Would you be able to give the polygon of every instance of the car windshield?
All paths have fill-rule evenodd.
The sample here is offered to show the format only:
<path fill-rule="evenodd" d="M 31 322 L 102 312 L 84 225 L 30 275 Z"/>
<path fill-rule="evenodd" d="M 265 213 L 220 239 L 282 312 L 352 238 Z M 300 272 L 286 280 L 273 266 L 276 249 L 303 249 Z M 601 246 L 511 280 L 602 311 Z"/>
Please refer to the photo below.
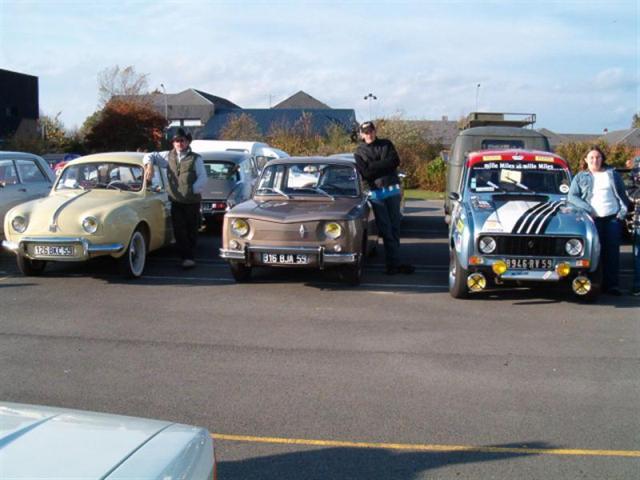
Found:
<path fill-rule="evenodd" d="M 109 189 L 131 191 L 140 191 L 143 183 L 143 169 L 141 166 L 109 162 L 94 162 L 90 163 L 84 163 L 68 166 L 62 173 L 56 186 L 56 190 L 77 189 Z"/>
<path fill-rule="evenodd" d="M 469 189 L 474 192 L 525 192 L 551 194 L 567 194 L 569 190 L 570 180 L 567 170 L 558 165 L 548 163 L 536 162 L 523 163 L 517 162 L 486 162 L 473 166 L 469 174 L 468 183 Z"/>
<path fill-rule="evenodd" d="M 328 197 L 343 196 L 359 196 L 359 189 L 358 176 L 354 166 L 313 163 L 297 163 L 295 164 L 282 164 L 272 165 L 264 169 L 257 188 L 257 195 L 285 195 L 289 196 L 300 195 L 316 195 Z"/>
<path fill-rule="evenodd" d="M 205 161 L 204 164 L 207 175 L 207 177 L 211 179 L 222 180 L 237 180 L 238 173 L 237 172 L 238 170 L 235 163 L 231 162 L 219 161 Z"/>

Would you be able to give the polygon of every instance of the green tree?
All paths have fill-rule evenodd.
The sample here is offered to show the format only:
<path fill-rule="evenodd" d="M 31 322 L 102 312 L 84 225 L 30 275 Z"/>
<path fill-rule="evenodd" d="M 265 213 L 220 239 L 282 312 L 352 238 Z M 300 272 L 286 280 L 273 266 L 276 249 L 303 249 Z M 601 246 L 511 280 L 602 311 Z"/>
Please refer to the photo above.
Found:
<path fill-rule="evenodd" d="M 640 112 L 635 114 L 634 114 L 632 118 L 632 123 L 631 128 L 640 128 Z"/>
<path fill-rule="evenodd" d="M 145 101 L 143 95 L 148 94 L 148 74 L 139 74 L 132 65 L 122 68 L 117 65 L 107 68 L 98 73 L 98 84 L 99 106 L 103 107 L 113 98 L 117 96 L 124 96 L 130 101 Z"/>

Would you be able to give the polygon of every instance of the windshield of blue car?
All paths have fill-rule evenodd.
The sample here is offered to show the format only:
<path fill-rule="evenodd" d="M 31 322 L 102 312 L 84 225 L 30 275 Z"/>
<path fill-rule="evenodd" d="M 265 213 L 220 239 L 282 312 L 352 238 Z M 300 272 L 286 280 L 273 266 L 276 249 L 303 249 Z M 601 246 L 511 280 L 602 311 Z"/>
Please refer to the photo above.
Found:
<path fill-rule="evenodd" d="M 566 195 L 569 191 L 570 179 L 567 170 L 560 166 L 555 164 L 539 162 L 489 162 L 478 164 L 472 167 L 467 180 L 469 189 L 473 192 L 523 192 Z"/>
<path fill-rule="evenodd" d="M 208 179 L 225 180 L 238 180 L 238 169 L 235 163 L 231 162 L 221 161 L 205 161 L 204 164 Z"/>
<path fill-rule="evenodd" d="M 256 193 L 260 195 L 280 195 L 285 194 L 289 196 L 302 195 L 316 195 L 328 197 L 345 196 L 358 196 L 360 192 L 357 172 L 353 166 L 312 163 L 308 164 L 302 163 L 298 164 L 282 164 L 272 165 L 264 169 L 260 179 Z"/>
<path fill-rule="evenodd" d="M 79 189 L 83 190 L 96 189 L 108 189 L 130 191 L 140 191 L 143 183 L 143 169 L 141 166 L 108 162 L 101 163 L 97 162 L 84 163 L 67 166 L 63 171 L 56 185 L 56 190 L 60 190 Z"/>

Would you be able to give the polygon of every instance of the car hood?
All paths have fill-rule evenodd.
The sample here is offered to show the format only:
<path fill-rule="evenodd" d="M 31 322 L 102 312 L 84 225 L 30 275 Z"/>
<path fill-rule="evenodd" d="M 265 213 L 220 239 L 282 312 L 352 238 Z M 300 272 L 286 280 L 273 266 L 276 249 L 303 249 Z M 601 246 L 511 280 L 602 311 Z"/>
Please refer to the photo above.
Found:
<path fill-rule="evenodd" d="M 88 215 L 99 215 L 133 199 L 139 198 L 139 194 L 114 190 L 86 190 L 88 191 L 55 192 L 46 197 L 28 202 L 16 207 L 11 214 L 20 212 L 29 216 L 29 225 L 28 232 L 37 232 L 47 231 L 55 213 L 58 212 L 58 220 L 61 225 L 66 223 L 75 225 Z"/>
<path fill-rule="evenodd" d="M 361 198 L 336 198 L 334 202 L 327 198 L 320 200 L 308 200 L 296 199 L 288 200 L 282 199 L 259 202 L 251 200 L 242 203 L 234 207 L 227 215 L 234 217 L 245 217 L 285 223 L 333 219 L 346 219 L 354 215 L 352 211 L 362 203 Z"/>
<path fill-rule="evenodd" d="M 491 232 L 511 234 L 538 235 L 569 234 L 573 233 L 578 234 L 584 232 L 586 219 L 583 212 L 567 203 L 563 197 L 529 196 L 530 197 L 500 195 L 485 197 L 471 197 L 470 210 L 477 232 Z"/>
<path fill-rule="evenodd" d="M 157 434 L 171 426 L 170 422 L 81 411 L 7 403 L 0 403 L 0 468 L 3 478 L 74 478 L 99 479 L 111 472 Z"/>

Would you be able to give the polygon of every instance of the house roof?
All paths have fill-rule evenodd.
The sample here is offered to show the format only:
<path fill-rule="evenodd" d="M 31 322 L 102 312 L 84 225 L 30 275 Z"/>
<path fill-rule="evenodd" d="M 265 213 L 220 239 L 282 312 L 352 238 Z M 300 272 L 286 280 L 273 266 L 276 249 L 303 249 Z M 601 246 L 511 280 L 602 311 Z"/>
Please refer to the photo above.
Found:
<path fill-rule="evenodd" d="M 233 115 L 247 114 L 256 121 L 259 132 L 263 135 L 269 134 L 272 128 L 282 126 L 286 128 L 294 128 L 302 117 L 303 113 L 309 113 L 311 117 L 311 128 L 314 133 L 324 134 L 329 126 L 336 125 L 347 131 L 351 131 L 356 123 L 355 113 L 354 109 L 314 109 L 310 110 L 304 109 L 243 109 L 239 110 L 228 110 L 218 111 L 206 124 L 198 134 L 198 139 L 217 139 L 226 125 Z"/>
<path fill-rule="evenodd" d="M 622 144 L 634 147 L 640 147 L 640 128 L 633 128 L 629 129 L 613 131 L 607 133 L 600 138 L 611 144 Z"/>
<path fill-rule="evenodd" d="M 441 120 L 404 120 L 400 121 L 407 125 L 416 127 L 419 131 L 423 139 L 431 143 L 440 142 L 443 146 L 447 147 L 451 146 L 459 132 L 458 122 L 445 119 Z"/>
<path fill-rule="evenodd" d="M 640 148 L 640 128 L 635 128 L 622 130 L 612 131 L 605 134 L 586 134 L 564 133 L 557 133 L 545 128 L 537 130 L 549 139 L 551 146 L 555 146 L 568 143 L 587 142 L 595 142 L 601 140 L 613 145 L 618 144 L 624 144 L 636 148 Z"/>
<path fill-rule="evenodd" d="M 273 107 L 273 109 L 332 109 L 329 106 L 321 102 L 305 92 L 301 90 Z"/>

